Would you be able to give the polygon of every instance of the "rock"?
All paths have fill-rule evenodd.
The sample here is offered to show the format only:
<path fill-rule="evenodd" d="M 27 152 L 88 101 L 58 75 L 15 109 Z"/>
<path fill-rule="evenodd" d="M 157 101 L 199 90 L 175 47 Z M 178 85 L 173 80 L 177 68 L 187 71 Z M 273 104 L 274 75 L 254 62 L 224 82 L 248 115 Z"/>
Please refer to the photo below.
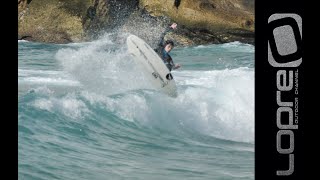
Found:
<path fill-rule="evenodd" d="M 254 42 L 254 0 L 181 0 L 177 9 L 176 6 L 176 1 L 160 0 L 141 0 L 139 6 L 140 8 L 145 10 L 155 17 L 159 17 L 166 16 L 170 18 L 172 22 L 176 22 L 179 25 L 187 29 L 190 33 L 183 32 L 190 38 L 194 38 L 193 32 L 198 32 L 196 42 L 216 43 L 218 42 L 222 43 L 235 40 L 239 41 Z M 209 38 L 206 34 L 210 34 L 217 37 L 215 38 Z M 219 38 L 219 36 L 229 37 L 227 38 Z M 204 34 L 200 32 L 205 32 Z"/>
<path fill-rule="evenodd" d="M 85 36 L 82 25 L 82 18 L 91 3 L 91 0 L 70 0 L 66 1 L 54 0 L 20 0 L 20 4 L 18 0 L 18 11 L 19 15 L 18 20 L 18 34 L 21 36 L 25 36 L 34 41 L 53 43 L 58 43 L 79 42 L 84 40 Z"/>
<path fill-rule="evenodd" d="M 99 38 L 104 32 L 125 32 L 135 34 L 144 38 L 149 44 L 155 44 L 163 30 L 173 22 L 178 23 L 178 29 L 165 37 L 166 39 L 170 38 L 175 40 L 178 46 L 185 46 L 203 44 L 222 43 L 236 41 L 254 44 L 254 0 L 129 0 L 131 1 L 123 0 L 18 0 L 18 32 L 19 36 L 35 41 L 56 43 L 80 42 Z"/>

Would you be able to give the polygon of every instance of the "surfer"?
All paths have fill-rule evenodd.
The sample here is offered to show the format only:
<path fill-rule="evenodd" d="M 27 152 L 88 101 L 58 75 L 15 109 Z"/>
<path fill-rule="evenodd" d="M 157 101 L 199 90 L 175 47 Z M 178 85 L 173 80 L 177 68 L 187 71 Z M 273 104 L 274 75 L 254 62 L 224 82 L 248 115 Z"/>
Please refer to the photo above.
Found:
<path fill-rule="evenodd" d="M 167 27 L 163 33 L 161 34 L 157 49 L 155 50 L 159 55 L 169 70 L 170 71 L 173 69 L 177 69 L 181 67 L 181 65 L 179 64 L 175 64 L 172 59 L 169 53 L 174 47 L 174 43 L 172 40 L 168 40 L 164 42 L 164 38 L 165 36 L 168 32 L 173 30 L 176 29 L 177 25 L 176 23 L 173 23 L 171 26 Z"/>

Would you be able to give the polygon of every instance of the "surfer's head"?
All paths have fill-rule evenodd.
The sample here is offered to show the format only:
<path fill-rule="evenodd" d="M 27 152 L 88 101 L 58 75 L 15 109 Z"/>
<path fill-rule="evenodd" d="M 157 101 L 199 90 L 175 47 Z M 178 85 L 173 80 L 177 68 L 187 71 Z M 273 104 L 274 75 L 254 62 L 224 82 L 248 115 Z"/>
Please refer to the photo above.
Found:
<path fill-rule="evenodd" d="M 174 45 L 174 42 L 172 40 L 168 40 L 165 42 L 164 49 L 165 47 L 165 51 L 169 52 L 173 49 Z"/>

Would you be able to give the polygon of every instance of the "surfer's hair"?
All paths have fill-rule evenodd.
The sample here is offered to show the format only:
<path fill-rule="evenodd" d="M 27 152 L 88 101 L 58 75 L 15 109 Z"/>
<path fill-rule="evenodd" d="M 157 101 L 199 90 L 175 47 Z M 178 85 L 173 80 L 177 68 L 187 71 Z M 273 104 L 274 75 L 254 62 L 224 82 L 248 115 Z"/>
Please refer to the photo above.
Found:
<path fill-rule="evenodd" d="M 169 44 L 173 46 L 174 46 L 174 42 L 172 40 L 169 40 L 165 41 L 165 46 Z"/>

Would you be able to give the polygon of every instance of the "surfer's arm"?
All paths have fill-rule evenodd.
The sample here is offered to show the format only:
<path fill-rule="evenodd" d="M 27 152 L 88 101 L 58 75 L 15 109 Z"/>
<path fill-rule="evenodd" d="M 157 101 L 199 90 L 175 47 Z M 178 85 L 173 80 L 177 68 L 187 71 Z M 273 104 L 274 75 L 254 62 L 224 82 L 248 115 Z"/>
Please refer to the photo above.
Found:
<path fill-rule="evenodd" d="M 166 34 L 174 29 L 176 29 L 177 25 L 176 23 L 173 23 L 171 26 L 167 27 L 163 33 L 161 34 L 160 39 L 158 43 L 158 47 L 163 47 L 164 38 Z"/>
<path fill-rule="evenodd" d="M 164 32 L 160 35 L 160 39 L 158 43 L 158 47 L 163 47 L 164 42 L 164 38 L 166 34 L 172 30 L 170 27 L 167 27 Z"/>
<path fill-rule="evenodd" d="M 177 69 L 181 67 L 181 65 L 179 64 L 172 64 L 174 65 L 173 68 L 173 69 Z"/>
<path fill-rule="evenodd" d="M 171 57 L 171 55 L 169 59 L 171 60 L 169 60 L 171 65 L 172 65 L 173 69 L 177 69 L 181 67 L 181 65 L 179 64 L 175 64 Z"/>

